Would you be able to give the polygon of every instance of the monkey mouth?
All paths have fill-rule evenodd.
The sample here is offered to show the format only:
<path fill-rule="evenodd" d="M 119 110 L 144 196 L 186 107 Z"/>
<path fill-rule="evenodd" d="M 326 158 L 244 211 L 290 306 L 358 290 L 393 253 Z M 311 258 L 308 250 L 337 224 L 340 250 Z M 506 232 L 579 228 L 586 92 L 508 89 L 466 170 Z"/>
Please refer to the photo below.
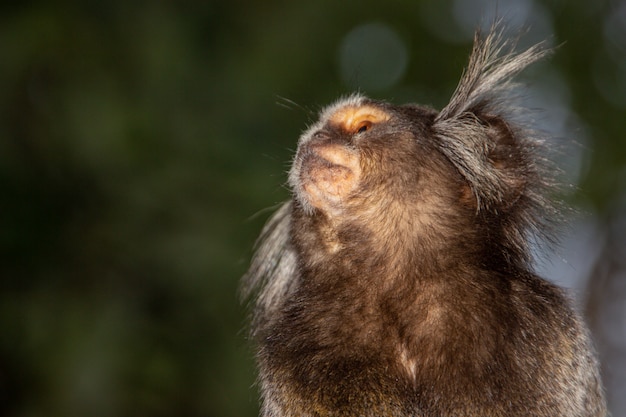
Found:
<path fill-rule="evenodd" d="M 300 173 L 301 186 L 310 204 L 319 209 L 327 209 L 338 205 L 353 191 L 357 184 L 361 173 L 357 153 L 343 146 L 335 144 L 316 144 L 307 148 L 303 157 Z"/>

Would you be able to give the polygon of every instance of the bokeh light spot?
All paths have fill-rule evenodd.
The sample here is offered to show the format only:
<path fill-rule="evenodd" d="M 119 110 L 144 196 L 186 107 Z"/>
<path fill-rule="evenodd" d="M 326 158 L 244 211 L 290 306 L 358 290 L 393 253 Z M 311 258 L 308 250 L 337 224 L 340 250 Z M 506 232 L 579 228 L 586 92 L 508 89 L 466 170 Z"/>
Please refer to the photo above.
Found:
<path fill-rule="evenodd" d="M 407 46 L 398 34 L 388 25 L 381 23 L 368 23 L 356 27 L 345 36 L 341 43 L 339 51 L 339 58 L 340 74 L 343 82 L 351 88 L 369 91 L 379 91 L 390 87 L 400 79 L 407 69 L 408 59 Z"/>

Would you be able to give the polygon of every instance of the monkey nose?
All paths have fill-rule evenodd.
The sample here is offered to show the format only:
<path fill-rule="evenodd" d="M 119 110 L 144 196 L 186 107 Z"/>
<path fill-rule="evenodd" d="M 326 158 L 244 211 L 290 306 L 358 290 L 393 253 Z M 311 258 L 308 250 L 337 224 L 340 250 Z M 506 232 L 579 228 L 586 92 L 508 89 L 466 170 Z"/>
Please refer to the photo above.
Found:
<path fill-rule="evenodd" d="M 324 144 L 314 144 L 309 147 L 309 152 L 333 165 L 343 167 L 356 173 L 360 173 L 360 169 L 357 152 L 346 147 L 340 144 L 328 143 Z"/>

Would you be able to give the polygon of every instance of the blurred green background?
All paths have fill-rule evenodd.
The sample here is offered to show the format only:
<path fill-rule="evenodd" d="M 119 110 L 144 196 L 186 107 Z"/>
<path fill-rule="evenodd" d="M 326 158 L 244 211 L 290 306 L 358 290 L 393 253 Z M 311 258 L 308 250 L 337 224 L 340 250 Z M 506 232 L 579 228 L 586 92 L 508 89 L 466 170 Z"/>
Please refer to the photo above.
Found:
<path fill-rule="evenodd" d="M 0 416 L 255 416 L 258 410 L 252 353 L 245 336 L 246 311 L 237 296 L 238 280 L 245 271 L 255 238 L 273 206 L 288 197 L 285 174 L 299 135 L 321 106 L 354 89 L 395 102 L 419 102 L 441 108 L 452 92 L 468 56 L 473 29 L 499 14 L 515 28 L 528 27 L 524 45 L 544 39 L 559 47 L 554 56 L 525 73 L 529 106 L 544 109 L 537 122 L 559 139 L 566 178 L 574 185 L 567 197 L 583 212 L 570 228 L 563 247 L 545 269 L 554 272 L 555 280 L 574 289 L 596 336 L 614 417 L 626 416 L 622 395 L 626 384 L 626 1 L 499 0 L 293 1 L 60 1 L 2 2 L 0 12 Z"/>

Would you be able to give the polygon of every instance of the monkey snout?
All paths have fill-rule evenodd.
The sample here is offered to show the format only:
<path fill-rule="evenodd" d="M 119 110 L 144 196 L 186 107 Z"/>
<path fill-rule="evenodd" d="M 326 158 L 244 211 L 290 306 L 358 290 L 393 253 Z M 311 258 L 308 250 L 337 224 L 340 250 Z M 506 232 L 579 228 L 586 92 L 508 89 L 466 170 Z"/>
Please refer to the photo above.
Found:
<path fill-rule="evenodd" d="M 307 147 L 304 151 L 300 173 L 301 188 L 306 192 L 309 202 L 315 207 L 322 210 L 337 206 L 357 185 L 361 174 L 357 152 L 336 144 L 316 144 Z"/>

